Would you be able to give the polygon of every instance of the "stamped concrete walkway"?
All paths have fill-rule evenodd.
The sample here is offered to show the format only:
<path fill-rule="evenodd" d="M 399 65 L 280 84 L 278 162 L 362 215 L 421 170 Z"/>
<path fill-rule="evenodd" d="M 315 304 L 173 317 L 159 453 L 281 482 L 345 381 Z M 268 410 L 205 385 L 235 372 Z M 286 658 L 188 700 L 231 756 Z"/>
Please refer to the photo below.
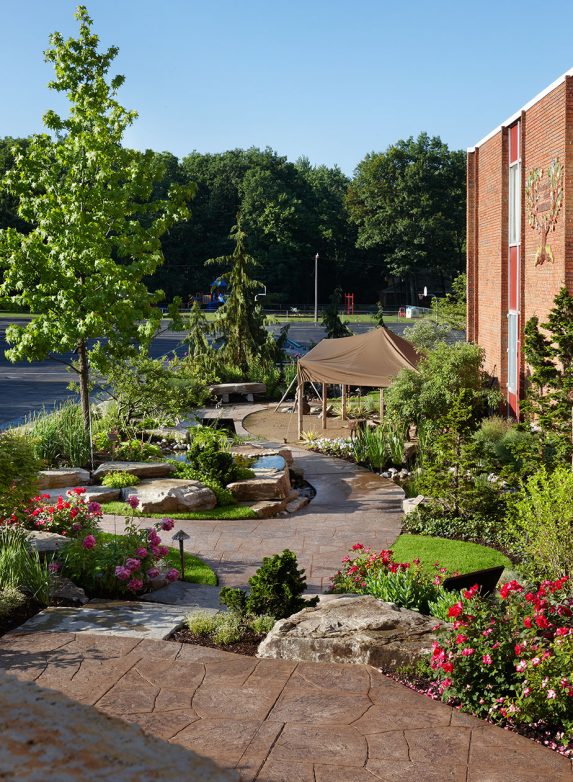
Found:
<path fill-rule="evenodd" d="M 237 769 L 241 782 L 412 782 L 573 782 L 571 762 L 526 739 L 464 715 L 401 686 L 368 666 L 307 663 L 255 659 L 180 643 L 77 634 L 39 633 L 10 635 L 0 639 L 0 666 L 18 677 L 61 692 L 71 698 L 141 726 L 144 731 L 214 759 L 219 765 Z"/>
<path fill-rule="evenodd" d="M 388 548 L 400 533 L 402 516 L 401 503 L 404 492 L 393 483 L 349 462 L 293 448 L 294 463 L 304 469 L 305 478 L 318 491 L 315 499 L 302 511 L 289 517 L 249 520 L 176 521 L 176 526 L 191 535 L 185 543 L 186 549 L 200 556 L 215 569 L 222 585 L 246 585 L 249 578 L 261 564 L 263 558 L 289 548 L 296 553 L 300 565 L 306 569 L 308 592 L 322 592 L 328 587 L 330 578 L 340 566 L 342 558 L 353 544 L 360 541 L 379 549 Z M 105 516 L 101 527 L 109 531 L 122 530 L 123 517 Z M 166 543 L 171 543 L 169 532 L 163 536 Z"/>

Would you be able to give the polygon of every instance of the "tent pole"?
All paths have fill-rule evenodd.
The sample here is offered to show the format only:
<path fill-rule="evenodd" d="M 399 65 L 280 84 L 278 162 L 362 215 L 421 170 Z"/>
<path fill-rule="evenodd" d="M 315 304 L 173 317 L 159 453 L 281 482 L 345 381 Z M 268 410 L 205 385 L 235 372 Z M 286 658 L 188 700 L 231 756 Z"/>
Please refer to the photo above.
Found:
<path fill-rule="evenodd" d="M 380 424 L 383 424 L 384 418 L 384 389 L 380 387 Z"/>
<path fill-rule="evenodd" d="M 292 380 L 284 394 L 274 410 L 274 412 L 277 412 L 280 406 L 284 401 L 286 398 L 292 387 L 295 383 L 297 379 L 296 375 L 295 375 Z"/>
<path fill-rule="evenodd" d="M 342 420 L 346 420 L 347 418 L 347 387 L 344 383 L 342 386 Z"/>
<path fill-rule="evenodd" d="M 318 391 L 316 387 L 312 381 L 310 381 L 312 387 L 315 393 L 319 400 L 320 400 L 321 396 Z"/>
<path fill-rule="evenodd" d="M 300 440 L 302 436 L 303 427 L 304 423 L 303 418 L 303 401 L 304 383 L 300 378 L 298 381 L 297 394 L 297 398 L 298 402 L 297 407 L 297 425 L 298 439 Z"/>
<path fill-rule="evenodd" d="M 327 425 L 327 387 L 326 383 L 322 383 L 322 429 L 326 431 Z"/>

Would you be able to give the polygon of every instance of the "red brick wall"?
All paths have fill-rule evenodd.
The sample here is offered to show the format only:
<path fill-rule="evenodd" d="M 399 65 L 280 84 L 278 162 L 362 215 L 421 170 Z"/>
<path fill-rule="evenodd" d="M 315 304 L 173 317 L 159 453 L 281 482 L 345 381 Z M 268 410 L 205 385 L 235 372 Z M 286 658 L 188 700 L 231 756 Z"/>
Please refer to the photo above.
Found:
<path fill-rule="evenodd" d="M 568 77 L 562 83 L 521 115 L 522 202 L 521 253 L 521 336 L 526 321 L 534 315 L 544 319 L 551 308 L 555 295 L 564 283 L 573 292 L 573 194 L 573 149 L 573 78 Z M 507 340 L 508 173 L 507 128 L 502 129 L 468 156 L 468 339 L 478 342 L 486 351 L 485 370 L 499 379 L 502 393 L 506 394 Z M 564 165 L 564 200 L 555 230 L 549 234 L 548 241 L 553 251 L 555 262 L 535 267 L 535 254 L 540 242 L 540 234 L 528 225 L 525 209 L 525 181 L 531 169 L 542 168 L 545 176 L 548 166 L 555 157 Z"/>

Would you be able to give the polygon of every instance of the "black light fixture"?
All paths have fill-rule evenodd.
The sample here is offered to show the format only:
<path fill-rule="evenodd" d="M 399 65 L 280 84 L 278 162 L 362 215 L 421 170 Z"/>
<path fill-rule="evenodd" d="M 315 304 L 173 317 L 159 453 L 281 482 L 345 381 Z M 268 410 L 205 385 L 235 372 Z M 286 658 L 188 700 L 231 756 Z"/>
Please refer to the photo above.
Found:
<path fill-rule="evenodd" d="M 181 567 L 180 572 L 180 580 L 184 580 L 184 541 L 189 539 L 191 537 L 181 529 L 172 536 L 172 540 L 179 542 L 179 547 Z"/>

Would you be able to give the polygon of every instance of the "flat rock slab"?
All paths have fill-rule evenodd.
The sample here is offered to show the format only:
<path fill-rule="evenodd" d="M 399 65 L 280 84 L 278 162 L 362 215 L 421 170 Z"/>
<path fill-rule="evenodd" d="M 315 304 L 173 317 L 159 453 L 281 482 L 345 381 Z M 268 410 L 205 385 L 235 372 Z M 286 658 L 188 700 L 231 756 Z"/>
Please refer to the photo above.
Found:
<path fill-rule="evenodd" d="M 19 627 L 17 632 L 22 633 L 38 632 L 79 633 L 102 635 L 113 635 L 160 640 L 165 639 L 182 624 L 186 612 L 180 608 L 137 601 L 93 601 L 80 608 L 66 607 L 51 607 L 44 610 Z"/>
<path fill-rule="evenodd" d="M 220 587 L 200 584 L 196 584 L 180 581 L 176 581 L 162 588 L 146 594 L 139 599 L 143 602 L 179 606 L 203 608 L 206 609 L 224 610 L 224 608 L 219 602 Z"/>
<path fill-rule="evenodd" d="M 244 383 L 226 383 L 213 385 L 209 387 L 210 392 L 214 395 L 222 398 L 223 402 L 228 402 L 231 394 L 242 395 L 246 397 L 248 401 L 253 401 L 253 395 L 266 394 L 267 389 L 265 383 L 254 383 L 246 382 Z"/>
<path fill-rule="evenodd" d="M 74 486 L 86 486 L 92 483 L 89 471 L 81 468 L 59 468 L 61 469 L 43 470 L 38 473 L 38 485 L 41 490 L 45 489 L 60 488 Z"/>
<path fill-rule="evenodd" d="M 101 503 L 111 502 L 119 499 L 121 495 L 121 490 L 119 489 L 102 486 L 89 486 L 83 495 L 87 502 L 95 501 Z M 53 488 L 42 491 L 43 494 L 48 494 L 50 499 L 56 501 L 60 495 L 65 499 L 68 491 L 72 491 L 76 487 L 72 486 L 61 488 Z"/>
<path fill-rule="evenodd" d="M 259 647 L 257 655 L 265 658 L 300 660 L 317 662 L 362 663 L 385 668 L 394 668 L 399 665 L 412 663 L 430 650 L 432 642 L 437 639 L 432 628 L 439 623 L 437 619 L 378 600 L 371 596 L 350 597 L 341 596 L 307 609 L 277 623 Z"/>
<path fill-rule="evenodd" d="M 30 531 L 29 534 L 31 547 L 40 553 L 52 553 L 60 551 L 69 541 L 69 538 L 57 533 L 54 533 L 42 531 Z"/>
<path fill-rule="evenodd" d="M 170 476 L 175 470 L 174 466 L 165 462 L 134 462 L 113 461 L 102 463 L 93 473 L 94 480 L 100 480 L 106 475 L 111 472 L 126 472 L 141 478 L 161 478 Z"/>
<path fill-rule="evenodd" d="M 53 689 L 45 689 L 32 682 L 26 682 L 0 672 L 0 731 L 3 739 L 0 753 L 0 777 L 5 780 L 17 779 L 21 782 L 40 782 L 44 780 L 59 780 L 67 782 L 169 782 L 173 780 L 201 780 L 205 782 L 230 782 L 238 778 L 235 772 L 218 768 L 214 762 L 176 744 L 169 744 L 143 732 L 138 725 L 131 725 L 120 719 L 102 714 L 90 706 L 79 703 Z"/>
<path fill-rule="evenodd" d="M 140 500 L 139 510 L 145 513 L 165 513 L 213 509 L 217 503 L 217 498 L 213 491 L 199 482 L 193 480 L 168 478 L 143 480 L 138 486 L 122 489 L 121 496 L 126 501 L 130 495 L 135 494 Z"/>

